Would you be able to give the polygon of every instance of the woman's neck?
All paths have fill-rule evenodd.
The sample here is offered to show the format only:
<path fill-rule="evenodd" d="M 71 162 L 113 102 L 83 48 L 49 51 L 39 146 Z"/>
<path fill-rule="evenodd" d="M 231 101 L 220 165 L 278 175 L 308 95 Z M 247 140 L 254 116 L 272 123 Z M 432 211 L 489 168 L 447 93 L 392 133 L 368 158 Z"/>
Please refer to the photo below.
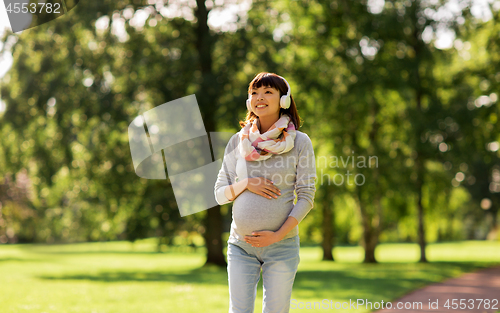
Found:
<path fill-rule="evenodd" d="M 276 116 L 271 116 L 259 117 L 257 123 L 257 125 L 261 134 L 262 134 L 269 130 L 269 128 L 278 121 L 280 116 L 278 115 Z"/>

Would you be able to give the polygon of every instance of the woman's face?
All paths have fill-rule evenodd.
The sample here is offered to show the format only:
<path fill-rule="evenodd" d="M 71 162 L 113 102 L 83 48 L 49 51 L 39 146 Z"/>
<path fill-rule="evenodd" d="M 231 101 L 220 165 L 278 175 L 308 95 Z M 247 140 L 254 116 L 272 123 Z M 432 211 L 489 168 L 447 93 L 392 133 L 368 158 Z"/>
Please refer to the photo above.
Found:
<path fill-rule="evenodd" d="M 266 86 L 261 86 L 261 87 L 252 89 L 250 95 L 252 111 L 260 118 L 264 116 L 268 116 L 279 115 L 280 105 L 280 94 L 278 90 L 274 88 Z"/>

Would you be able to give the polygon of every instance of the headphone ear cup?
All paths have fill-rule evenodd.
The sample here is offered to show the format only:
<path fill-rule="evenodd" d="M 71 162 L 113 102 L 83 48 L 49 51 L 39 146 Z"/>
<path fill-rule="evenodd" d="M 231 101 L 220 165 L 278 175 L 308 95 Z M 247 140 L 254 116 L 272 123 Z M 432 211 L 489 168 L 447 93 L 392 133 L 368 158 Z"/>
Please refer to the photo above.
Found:
<path fill-rule="evenodd" d="M 289 97 L 286 95 L 285 95 L 280 98 L 280 107 L 285 108 L 283 109 L 288 109 L 290 106 L 290 97 Z"/>
<path fill-rule="evenodd" d="M 280 99 L 280 107 L 286 109 L 287 109 L 290 107 L 291 103 L 291 93 L 290 86 L 286 80 L 282 77 L 278 75 L 285 83 L 286 84 L 288 89 L 287 94 L 282 96 Z"/>
<path fill-rule="evenodd" d="M 247 109 L 250 113 L 251 111 L 251 103 L 250 99 L 247 99 L 246 102 Z"/>

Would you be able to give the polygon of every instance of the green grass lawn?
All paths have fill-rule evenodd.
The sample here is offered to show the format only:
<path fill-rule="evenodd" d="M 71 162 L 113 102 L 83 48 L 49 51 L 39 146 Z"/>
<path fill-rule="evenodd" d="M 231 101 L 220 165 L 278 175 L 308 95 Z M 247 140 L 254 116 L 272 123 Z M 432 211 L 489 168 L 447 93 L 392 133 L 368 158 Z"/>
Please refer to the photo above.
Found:
<path fill-rule="evenodd" d="M 228 312 L 228 289 L 226 268 L 201 267 L 205 261 L 203 248 L 196 252 L 185 252 L 173 249 L 160 253 L 155 253 L 155 240 L 143 240 L 134 244 L 123 242 L 91 243 L 64 245 L 0 245 L 0 312 L 96 312 L 143 313 L 164 312 L 216 312 Z M 334 251 L 335 262 L 319 261 L 323 252 L 317 247 L 301 247 L 301 259 L 291 298 L 301 302 L 330 300 L 334 303 L 360 299 L 376 302 L 393 300 L 410 291 L 428 284 L 498 263 L 500 259 L 500 242 L 459 242 L 457 243 L 434 244 L 428 246 L 428 257 L 431 263 L 421 264 L 415 262 L 418 258 L 418 247 L 413 244 L 384 244 L 379 246 L 376 252 L 380 264 L 361 264 L 363 250 L 358 247 L 337 247 Z M 259 283 L 255 312 L 262 312 L 262 279 Z M 324 308 L 306 312 L 325 312 Z M 351 311 L 368 312 L 364 308 Z"/>

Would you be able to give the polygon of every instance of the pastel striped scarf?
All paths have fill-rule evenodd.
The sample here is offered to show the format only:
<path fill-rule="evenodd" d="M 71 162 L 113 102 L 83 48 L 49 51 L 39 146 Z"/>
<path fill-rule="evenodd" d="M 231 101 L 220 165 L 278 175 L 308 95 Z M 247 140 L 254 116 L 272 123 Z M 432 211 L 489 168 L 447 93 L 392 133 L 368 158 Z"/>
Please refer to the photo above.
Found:
<path fill-rule="evenodd" d="M 240 141 L 239 150 L 241 155 L 248 161 L 260 161 L 268 159 L 274 154 L 280 154 L 288 152 L 293 148 L 296 135 L 296 130 L 294 125 L 290 118 L 287 114 L 283 114 L 265 133 L 261 134 L 258 127 L 258 119 L 248 123 L 240 130 Z M 284 135 L 279 138 L 282 133 Z"/>

